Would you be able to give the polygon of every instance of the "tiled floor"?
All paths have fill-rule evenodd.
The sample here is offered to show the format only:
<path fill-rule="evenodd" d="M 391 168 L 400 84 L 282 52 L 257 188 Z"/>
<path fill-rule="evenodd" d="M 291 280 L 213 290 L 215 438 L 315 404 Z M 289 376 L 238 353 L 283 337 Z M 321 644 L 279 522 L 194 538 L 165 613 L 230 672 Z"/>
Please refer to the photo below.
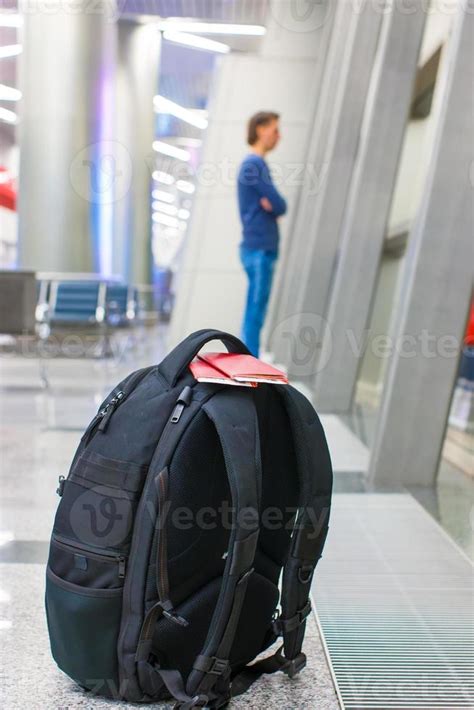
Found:
<path fill-rule="evenodd" d="M 22 710 L 26 707 L 41 710 L 61 710 L 72 708 L 94 709 L 129 706 L 89 697 L 57 669 L 50 655 L 44 612 L 44 567 L 48 551 L 48 541 L 58 500 L 56 493 L 58 475 L 66 473 L 83 429 L 108 391 L 128 372 L 142 366 L 158 362 L 162 351 L 160 339 L 155 340 L 128 354 L 118 367 L 110 363 L 87 361 L 50 361 L 47 368 L 51 384 L 49 392 L 41 389 L 38 364 L 33 359 L 0 358 L 0 422 L 1 438 L 0 461 L 0 653 L 0 706 L 8 710 Z M 336 710 L 339 706 L 315 621 L 311 618 L 305 646 L 309 659 L 307 671 L 292 684 L 283 674 L 260 680 L 257 688 L 232 703 L 234 708 L 269 708 L 275 706 L 290 709 L 306 709 Z"/>
<path fill-rule="evenodd" d="M 31 708 L 54 710 L 82 707 L 92 710 L 120 705 L 91 698 L 80 691 L 58 671 L 50 657 L 43 610 L 43 589 L 44 569 L 53 517 L 57 503 L 56 488 L 58 476 L 66 472 L 83 428 L 107 393 L 125 374 L 141 366 L 158 362 L 163 349 L 161 334 L 152 332 L 148 340 L 142 340 L 136 348 L 125 353 L 120 364 L 87 360 L 51 360 L 47 368 L 51 386 L 47 392 L 41 388 L 38 363 L 32 358 L 0 357 L 0 424 L 1 438 L 0 461 L 0 646 L 1 650 L 0 703 L 8 710 Z M 306 647 L 310 661 L 308 669 L 293 685 L 284 677 L 263 678 L 252 692 L 233 703 L 233 707 L 266 708 L 278 707 L 287 710 L 336 710 L 339 706 L 316 626 L 312 619 Z M 436 490 L 414 492 L 417 498 L 467 550 L 472 552 L 472 529 L 470 523 L 471 489 L 464 487 L 453 471 L 445 471 Z M 357 437 L 337 419 L 330 418 L 325 422 L 337 472 L 335 488 L 336 495 L 357 495 L 364 490 L 363 470 L 368 454 L 363 433 L 354 426 Z M 338 543 L 352 532 L 345 528 L 344 516 L 338 516 L 332 524 L 338 526 Z M 369 417 L 356 422 L 370 432 L 371 424 Z"/>
<path fill-rule="evenodd" d="M 0 672 L 0 706 L 6 710 L 71 710 L 75 708 L 86 708 L 90 710 L 122 709 L 148 707 L 141 705 L 132 705 L 94 698 L 86 694 L 57 669 L 50 655 L 43 604 L 44 590 L 44 564 L 0 564 L 1 587 L 0 610 L 1 665 Z M 255 690 L 233 702 L 232 707 L 253 710 L 276 707 L 292 710 L 308 709 L 335 710 L 339 707 L 315 623 L 312 618 L 308 631 L 305 645 L 309 660 L 307 671 L 292 684 L 283 674 L 261 680 Z M 171 706 L 153 705 L 154 708 Z"/>
<path fill-rule="evenodd" d="M 338 416 L 330 415 L 321 415 L 321 421 L 325 430 L 326 437 L 331 451 L 333 470 L 337 473 L 365 473 L 368 469 L 370 454 L 368 447 L 362 442 Z"/>
<path fill-rule="evenodd" d="M 439 523 L 472 560 L 474 560 L 474 477 L 467 475 L 445 458 L 440 463 L 437 481 L 435 486 L 431 488 L 424 488 L 407 486 L 406 488 Z M 374 439 L 378 410 L 364 406 L 356 405 L 350 414 L 340 417 L 342 423 L 366 446 L 369 451 Z M 365 484 L 362 478 L 357 479 L 357 485 L 354 477 L 344 478 L 337 482 L 336 490 L 341 491 L 365 490 Z M 465 435 L 464 440 L 466 448 L 472 448 L 474 439 L 473 435 Z"/>

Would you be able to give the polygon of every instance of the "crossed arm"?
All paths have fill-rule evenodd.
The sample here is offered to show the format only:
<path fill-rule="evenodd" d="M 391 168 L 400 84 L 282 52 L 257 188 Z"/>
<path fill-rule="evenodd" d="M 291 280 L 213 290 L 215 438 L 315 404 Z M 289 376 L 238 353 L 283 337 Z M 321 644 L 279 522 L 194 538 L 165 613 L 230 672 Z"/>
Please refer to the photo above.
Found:
<path fill-rule="evenodd" d="M 287 203 L 277 190 L 274 185 L 267 167 L 261 169 L 258 182 L 256 184 L 256 188 L 260 198 L 260 204 L 264 210 L 273 214 L 277 217 L 279 217 L 285 214 L 287 210 Z"/>

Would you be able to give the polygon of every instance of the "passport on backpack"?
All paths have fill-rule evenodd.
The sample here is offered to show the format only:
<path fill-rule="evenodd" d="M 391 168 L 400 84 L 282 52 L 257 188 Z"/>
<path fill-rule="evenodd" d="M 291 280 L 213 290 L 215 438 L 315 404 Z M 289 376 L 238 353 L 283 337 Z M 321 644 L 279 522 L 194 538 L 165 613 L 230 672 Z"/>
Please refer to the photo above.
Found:
<path fill-rule="evenodd" d="M 228 384 L 250 386 L 256 386 L 260 383 L 275 384 L 288 384 L 288 378 L 282 371 L 250 355 L 218 352 L 219 353 L 202 353 L 191 365 L 191 370 L 198 381 L 210 381 L 215 382 L 219 381 L 223 384 Z"/>

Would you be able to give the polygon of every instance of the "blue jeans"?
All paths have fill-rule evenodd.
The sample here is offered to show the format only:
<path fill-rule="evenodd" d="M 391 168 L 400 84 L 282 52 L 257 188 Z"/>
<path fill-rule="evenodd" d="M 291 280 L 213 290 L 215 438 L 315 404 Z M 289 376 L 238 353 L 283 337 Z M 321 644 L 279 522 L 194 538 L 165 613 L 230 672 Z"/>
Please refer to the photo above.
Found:
<path fill-rule="evenodd" d="M 240 246 L 240 258 L 248 277 L 249 283 L 245 312 L 242 327 L 241 338 L 254 356 L 259 357 L 259 350 L 260 332 L 263 326 L 270 296 L 274 270 L 277 254 L 272 252 L 250 249 Z"/>

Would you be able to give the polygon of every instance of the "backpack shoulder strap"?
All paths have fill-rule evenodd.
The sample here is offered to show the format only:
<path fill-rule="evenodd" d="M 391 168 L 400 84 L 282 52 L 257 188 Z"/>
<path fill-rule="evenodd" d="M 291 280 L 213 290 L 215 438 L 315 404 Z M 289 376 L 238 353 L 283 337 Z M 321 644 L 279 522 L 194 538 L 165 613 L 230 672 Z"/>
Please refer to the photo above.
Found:
<path fill-rule="evenodd" d="M 324 432 L 318 416 L 309 401 L 292 386 L 278 388 L 284 400 L 291 424 L 297 462 L 300 491 L 300 502 L 289 554 L 283 573 L 281 615 L 274 623 L 275 636 L 283 636 L 283 646 L 272 656 L 245 668 L 232 682 L 232 696 L 242 694 L 263 674 L 283 671 L 292 678 L 306 666 L 306 657 L 302 652 L 307 618 L 311 611 L 310 597 L 311 584 L 315 568 L 323 550 L 328 531 L 333 477 L 330 456 Z"/>
<path fill-rule="evenodd" d="M 259 514 L 262 485 L 262 471 L 258 420 L 252 393 L 246 390 L 240 390 L 236 393 L 226 389 L 206 402 L 203 407 L 215 426 L 222 446 L 230 485 L 235 517 L 229 545 L 229 553 L 220 597 L 203 653 L 198 657 L 188 682 L 188 690 L 194 694 L 197 686 L 207 694 L 215 679 L 212 672 L 216 661 L 228 662 L 249 580 L 251 574 L 259 535 Z M 217 613 L 221 603 L 224 610 L 228 609 L 230 613 Z"/>
<path fill-rule="evenodd" d="M 281 388 L 291 423 L 298 466 L 298 475 L 300 483 L 300 505 L 289 554 L 283 575 L 282 598 L 282 614 L 275 624 L 275 632 L 284 638 L 284 654 L 287 659 L 296 663 L 301 651 L 305 633 L 306 621 L 311 609 L 309 598 L 314 571 L 322 553 L 328 532 L 332 492 L 333 476 L 330 456 L 323 428 L 318 416 L 309 401 L 300 393 L 292 387 Z"/>
<path fill-rule="evenodd" d="M 232 496 L 233 522 L 227 559 L 220 594 L 202 653 L 198 656 L 186 684 L 178 671 L 155 669 L 177 702 L 176 707 L 184 710 L 212 703 L 214 708 L 230 699 L 230 670 L 229 657 L 253 565 L 259 534 L 259 512 L 261 496 L 261 462 L 258 420 L 252 393 L 243 389 L 225 388 L 217 393 L 203 405 L 203 409 L 214 424 L 222 447 Z"/>

